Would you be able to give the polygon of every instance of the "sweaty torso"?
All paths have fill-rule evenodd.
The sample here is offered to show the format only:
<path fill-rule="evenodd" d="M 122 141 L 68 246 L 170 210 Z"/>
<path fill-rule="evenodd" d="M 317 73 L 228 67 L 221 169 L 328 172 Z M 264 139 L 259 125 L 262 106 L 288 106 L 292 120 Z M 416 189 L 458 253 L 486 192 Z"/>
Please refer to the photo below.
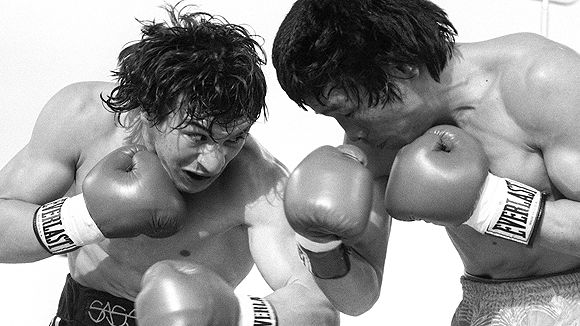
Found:
<path fill-rule="evenodd" d="M 254 264 L 249 250 L 247 228 L 244 218 L 245 212 L 251 199 L 248 190 L 255 186 L 257 176 L 255 172 L 265 168 L 255 154 L 259 152 L 258 144 L 249 136 L 245 146 L 236 158 L 232 160 L 220 178 L 205 191 L 195 194 L 184 194 L 188 207 L 189 215 L 183 228 L 175 235 L 162 239 L 156 239 L 143 236 L 125 239 L 107 239 L 99 243 L 85 246 L 68 254 L 69 266 L 72 277 L 80 283 L 88 287 L 107 292 L 133 301 L 139 290 L 142 274 L 155 262 L 166 259 L 173 259 L 196 262 L 209 267 L 232 286 L 238 285 L 249 272 Z M 81 192 L 82 182 L 93 166 L 108 153 L 124 144 L 126 134 L 122 129 L 112 123 L 112 114 L 104 110 L 97 96 L 92 102 L 87 103 L 87 110 L 92 111 L 110 127 L 101 129 L 99 133 L 91 143 L 83 149 L 77 167 L 75 181 L 67 193 L 68 197 Z M 103 85 L 106 89 L 111 86 Z"/>
<path fill-rule="evenodd" d="M 526 49 L 519 51 L 516 46 L 502 55 L 501 59 L 491 64 L 489 69 L 471 80 L 477 85 L 487 84 L 474 105 L 458 111 L 455 120 L 459 126 L 480 141 L 490 161 L 490 170 L 493 174 L 525 183 L 549 194 L 549 200 L 565 198 L 551 180 L 544 159 L 543 149 L 554 142 L 553 135 L 548 130 L 537 127 L 543 123 L 542 119 L 556 118 L 567 119 L 552 108 L 531 89 L 527 88 L 533 73 L 543 73 L 539 71 L 533 72 L 537 64 L 534 60 L 526 61 L 524 56 Z M 580 258 L 557 252 L 538 246 L 528 247 L 498 238 L 479 234 L 469 227 L 447 228 L 449 236 L 460 254 L 467 272 L 474 275 L 498 279 L 537 276 L 561 272 L 580 267 Z M 485 53 L 494 43 L 488 44 L 476 44 L 473 49 L 465 50 Z M 513 42 L 506 39 L 497 42 Z"/>
<path fill-rule="evenodd" d="M 212 193 L 217 196 L 188 200 L 189 214 L 186 224 L 178 233 L 168 238 L 156 239 L 143 236 L 125 239 L 108 239 L 100 243 L 86 246 L 68 255 L 71 274 L 77 281 L 86 286 L 108 292 L 115 295 L 133 300 L 139 291 L 141 278 L 146 269 L 156 262 L 165 259 L 174 259 L 194 262 L 205 265 L 217 273 L 232 286 L 236 286 L 249 272 L 254 264 L 249 251 L 246 228 L 242 224 L 243 208 L 239 207 L 235 197 L 223 198 L 219 193 Z"/>
<path fill-rule="evenodd" d="M 507 112 L 500 96 L 493 96 L 488 103 L 481 103 L 490 106 L 485 109 L 481 107 L 475 112 L 465 112 L 473 116 L 459 125 L 480 141 L 490 161 L 490 170 L 493 174 L 519 181 L 551 194 L 550 199 L 558 198 L 562 196 L 554 186 L 549 179 L 540 149 L 534 146 L 533 137 Z M 580 259 L 552 251 L 539 246 L 528 247 L 498 238 L 486 235 L 481 235 L 466 225 L 456 228 L 447 228 L 448 233 L 453 243 L 459 252 L 468 273 L 480 276 L 496 278 L 513 278 L 554 273 L 574 268 L 580 266 Z"/>

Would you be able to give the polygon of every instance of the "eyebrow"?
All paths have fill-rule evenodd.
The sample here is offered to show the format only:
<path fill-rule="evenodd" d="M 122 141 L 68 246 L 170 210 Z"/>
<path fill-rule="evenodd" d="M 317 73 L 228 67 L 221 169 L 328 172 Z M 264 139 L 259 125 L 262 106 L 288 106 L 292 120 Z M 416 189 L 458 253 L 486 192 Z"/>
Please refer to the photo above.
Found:
<path fill-rule="evenodd" d="M 194 120 L 189 120 L 187 124 L 188 128 L 189 126 L 193 126 L 201 129 L 206 132 L 210 133 L 211 132 L 209 128 L 198 122 Z"/>
<path fill-rule="evenodd" d="M 204 131 L 210 135 L 214 135 L 214 132 L 210 130 L 210 129 L 199 122 L 194 120 L 190 120 L 188 123 L 188 127 L 191 126 L 196 127 Z M 246 133 L 250 133 L 249 132 L 252 126 L 252 124 L 250 124 L 250 125 L 243 129 L 238 132 L 234 132 L 234 131 L 227 133 L 227 135 L 223 138 L 226 138 L 231 135 L 237 135 Z"/>

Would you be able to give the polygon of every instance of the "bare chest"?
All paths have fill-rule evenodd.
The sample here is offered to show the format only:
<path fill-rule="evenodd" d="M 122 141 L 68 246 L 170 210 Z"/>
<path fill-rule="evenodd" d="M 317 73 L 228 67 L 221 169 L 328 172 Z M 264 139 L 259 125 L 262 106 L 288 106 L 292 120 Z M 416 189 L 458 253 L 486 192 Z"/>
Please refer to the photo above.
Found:
<path fill-rule="evenodd" d="M 482 146 L 490 164 L 489 169 L 491 173 L 501 177 L 513 179 L 550 193 L 554 193 L 554 188 L 550 181 L 543 158 L 540 145 L 543 141 L 542 136 L 530 129 L 529 122 L 518 113 L 521 109 L 514 109 L 511 104 L 508 108 L 499 91 L 492 91 L 473 109 L 464 110 L 457 114 L 456 118 L 458 126 L 477 139 Z"/>
<path fill-rule="evenodd" d="M 248 237 L 244 221 L 245 206 L 242 197 L 235 195 L 235 190 L 219 183 L 200 194 L 186 197 L 188 212 L 188 217 L 184 226 L 180 231 L 171 237 L 159 239 L 142 236 L 124 239 L 108 239 L 98 244 L 86 246 L 69 254 L 69 263 L 73 277 L 84 285 L 130 299 L 133 299 L 140 289 L 140 281 L 143 274 L 152 264 L 162 260 L 171 259 L 195 262 L 207 266 L 221 275 L 229 283 L 235 287 L 248 274 L 253 265 L 248 245 Z M 109 148 L 104 145 L 93 154 L 90 150 L 77 171 L 77 181 L 69 191 L 69 196 L 82 191 L 82 181 L 101 155 L 105 155 Z"/>
<path fill-rule="evenodd" d="M 490 163 L 489 169 L 494 175 L 519 181 L 550 194 L 551 199 L 558 198 L 562 196 L 552 183 L 549 178 L 540 147 L 541 140 L 507 114 L 501 104 L 496 103 L 495 110 L 484 111 L 478 115 L 471 116 L 469 120 L 463 120 L 461 127 L 479 140 L 485 151 Z M 511 278 L 552 273 L 575 267 L 580 263 L 575 258 L 553 252 L 537 246 L 529 247 L 494 237 L 481 235 L 470 228 L 464 226 L 457 228 L 449 228 L 448 232 L 464 263 L 468 272 L 477 275 L 498 278 Z"/>
<path fill-rule="evenodd" d="M 253 262 L 248 245 L 248 238 L 246 227 L 240 224 L 239 210 L 226 204 L 218 210 L 210 211 L 208 207 L 199 209 L 191 208 L 189 218 L 183 229 L 171 237 L 158 239 L 141 236 L 125 239 L 109 239 L 97 244 L 84 247 L 69 256 L 73 276 L 87 286 L 105 291 L 123 297 L 131 299 L 139 292 L 141 277 L 148 267 L 159 261 L 169 259 L 193 262 L 204 265 L 215 271 L 231 285 L 236 286 L 249 272 L 253 266 Z"/>

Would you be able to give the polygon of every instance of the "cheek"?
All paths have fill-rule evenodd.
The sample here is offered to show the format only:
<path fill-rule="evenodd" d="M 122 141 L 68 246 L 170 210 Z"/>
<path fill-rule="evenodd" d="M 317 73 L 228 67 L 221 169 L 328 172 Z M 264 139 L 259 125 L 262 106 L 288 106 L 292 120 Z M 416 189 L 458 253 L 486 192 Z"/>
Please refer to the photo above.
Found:
<path fill-rule="evenodd" d="M 367 129 L 368 132 L 378 134 L 384 133 L 393 128 L 397 124 L 396 121 L 385 115 L 377 114 L 372 115 L 367 115 L 359 118 L 354 121 L 355 124 L 362 126 Z"/>
<path fill-rule="evenodd" d="M 169 165 L 174 165 L 180 161 L 182 161 L 186 156 L 191 155 L 191 146 L 189 145 L 187 140 L 180 137 L 174 137 L 168 136 L 163 138 L 159 138 L 156 144 L 156 151 L 159 156 Z"/>

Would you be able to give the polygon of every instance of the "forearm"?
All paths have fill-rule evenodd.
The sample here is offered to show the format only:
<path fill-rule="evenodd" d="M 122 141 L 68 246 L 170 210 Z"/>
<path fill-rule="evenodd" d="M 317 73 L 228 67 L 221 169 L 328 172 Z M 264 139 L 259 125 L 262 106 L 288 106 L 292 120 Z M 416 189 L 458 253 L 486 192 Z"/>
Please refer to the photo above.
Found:
<path fill-rule="evenodd" d="M 545 205 L 545 211 L 534 239 L 534 245 L 538 245 L 558 252 L 580 257 L 580 203 L 566 199 L 562 199 L 555 201 L 547 201 Z"/>
<path fill-rule="evenodd" d="M 308 285 L 302 284 L 299 280 L 275 291 L 266 298 L 272 305 L 276 313 L 278 320 L 280 326 L 284 326 L 319 325 L 323 326 L 328 325 L 339 325 L 339 313 L 332 306 L 319 289 L 315 288 L 315 284 Z"/>
<path fill-rule="evenodd" d="M 33 217 L 34 213 L 38 207 L 38 205 L 28 203 L 16 200 L 0 199 L 0 261 L 2 263 L 23 263 L 32 262 L 47 258 L 51 256 L 40 244 L 36 238 L 33 229 Z"/>
<path fill-rule="evenodd" d="M 380 293 L 382 277 L 381 273 L 354 251 L 350 253 L 350 261 L 351 267 L 349 272 L 345 276 L 335 279 L 326 279 L 316 278 L 316 282 L 334 306 L 339 311 L 348 315 L 355 316 L 359 315 L 369 310 L 375 303 L 379 297 Z"/>
<path fill-rule="evenodd" d="M 354 243 L 344 243 L 349 248 L 348 253 L 350 269 L 344 277 L 329 279 L 315 278 L 318 285 L 336 308 L 341 312 L 353 316 L 357 316 L 371 309 L 378 299 L 381 289 L 383 272 L 391 225 L 391 218 L 382 214 L 383 208 L 377 205 L 371 214 L 368 226 L 360 240 Z M 377 200 L 376 204 L 381 204 Z"/>
<path fill-rule="evenodd" d="M 370 217 L 370 221 L 364 233 L 357 242 L 345 242 L 343 246 L 337 248 L 342 254 L 333 254 L 322 260 L 318 259 L 318 255 L 309 255 L 305 253 L 303 261 L 311 271 L 319 287 L 337 310 L 343 313 L 354 316 L 359 315 L 369 310 L 375 303 L 380 295 L 383 271 L 390 230 L 390 218 L 373 211 Z M 339 260 L 341 256 L 345 258 Z"/>

